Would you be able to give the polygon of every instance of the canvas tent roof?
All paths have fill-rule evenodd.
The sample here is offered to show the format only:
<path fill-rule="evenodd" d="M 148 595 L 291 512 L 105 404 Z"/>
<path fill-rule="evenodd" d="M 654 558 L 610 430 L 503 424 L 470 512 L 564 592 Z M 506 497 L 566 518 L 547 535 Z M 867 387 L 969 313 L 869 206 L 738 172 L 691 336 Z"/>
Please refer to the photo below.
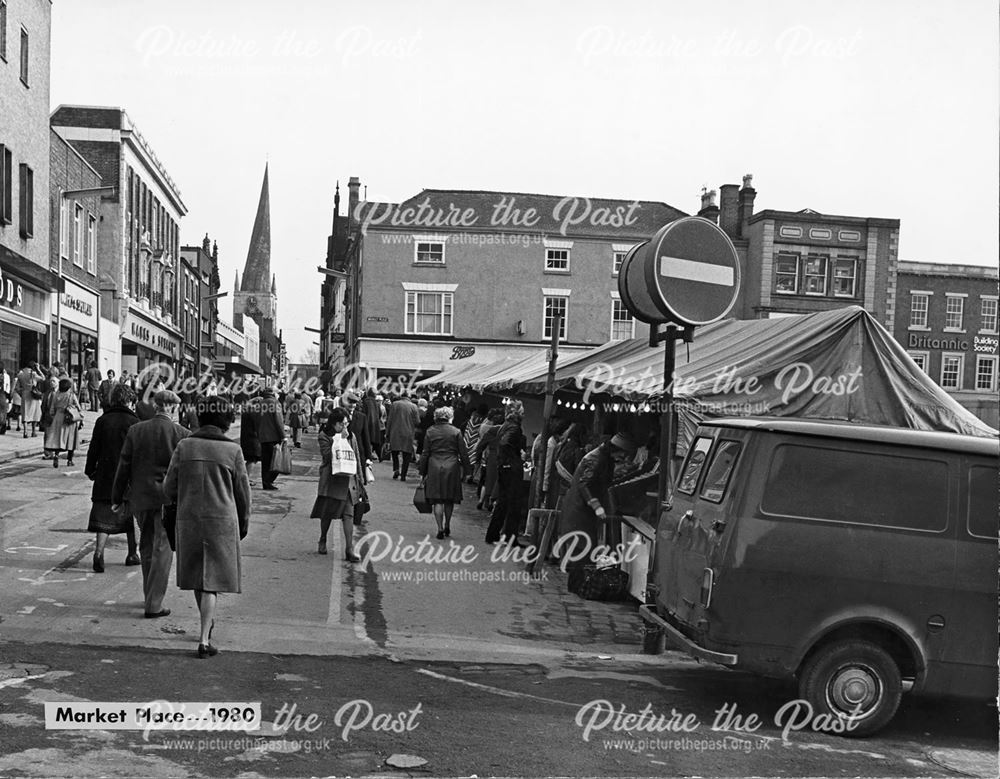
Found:
<path fill-rule="evenodd" d="M 979 436 L 994 436 L 998 433 L 965 409 L 928 377 L 877 320 L 859 306 L 811 314 L 764 320 L 727 320 L 697 329 L 689 354 L 684 343 L 678 341 L 675 393 L 684 438 L 688 440 L 702 418 L 755 415 L 809 417 L 960 433 Z M 650 347 L 647 340 L 634 339 L 611 343 L 563 362 L 556 371 L 556 389 L 610 396 L 633 401 L 652 401 L 663 394 L 663 346 Z M 518 391 L 530 394 L 544 393 L 545 367 L 532 376 L 519 376 Z"/>
<path fill-rule="evenodd" d="M 543 352 L 516 358 L 506 358 L 490 363 L 476 363 L 448 368 L 440 373 L 418 382 L 416 386 L 435 386 L 442 385 L 458 387 L 472 387 L 478 389 L 492 388 L 500 390 L 512 388 L 521 379 L 534 376 L 540 372 L 546 372 L 547 360 Z"/>

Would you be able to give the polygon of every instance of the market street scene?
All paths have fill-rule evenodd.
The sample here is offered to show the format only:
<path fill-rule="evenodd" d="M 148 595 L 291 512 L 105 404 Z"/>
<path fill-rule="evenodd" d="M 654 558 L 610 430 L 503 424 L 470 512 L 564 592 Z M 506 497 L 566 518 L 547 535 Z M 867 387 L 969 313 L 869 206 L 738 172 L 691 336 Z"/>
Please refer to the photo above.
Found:
<path fill-rule="evenodd" d="M 928 2 L 724 4 L 695 9 L 672 2 L 624 4 L 296 3 L 280 10 L 257 3 L 0 1 L 0 777 L 998 777 L 998 468 L 1000 456 L 998 241 L 1000 56 L 995 5 L 975 0 L 952 9 Z"/>

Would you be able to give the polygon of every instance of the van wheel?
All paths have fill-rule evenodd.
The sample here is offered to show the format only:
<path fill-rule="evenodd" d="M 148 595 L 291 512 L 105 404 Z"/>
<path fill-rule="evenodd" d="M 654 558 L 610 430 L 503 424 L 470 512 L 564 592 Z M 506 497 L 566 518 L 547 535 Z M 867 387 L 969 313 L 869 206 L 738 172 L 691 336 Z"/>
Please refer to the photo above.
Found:
<path fill-rule="evenodd" d="M 892 719 L 899 705 L 902 693 L 901 675 L 895 662 L 887 652 L 876 644 L 863 640 L 845 640 L 820 648 L 804 665 L 799 678 L 799 695 L 813 706 L 814 716 L 828 714 L 840 720 L 844 728 L 839 734 L 847 737 L 857 737 L 869 735 L 881 729 Z"/>

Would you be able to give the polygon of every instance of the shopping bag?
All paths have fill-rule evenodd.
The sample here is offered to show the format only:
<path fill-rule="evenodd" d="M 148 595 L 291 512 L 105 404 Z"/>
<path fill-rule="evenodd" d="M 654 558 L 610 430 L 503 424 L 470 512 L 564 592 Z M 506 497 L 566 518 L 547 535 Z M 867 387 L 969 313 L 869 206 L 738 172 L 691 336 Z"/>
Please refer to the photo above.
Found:
<path fill-rule="evenodd" d="M 432 513 L 432 505 L 426 500 L 425 493 L 425 482 L 422 480 L 414 492 L 413 501 L 414 505 L 419 513 L 424 514 L 428 514 Z"/>
<path fill-rule="evenodd" d="M 570 568 L 567 584 L 567 589 L 585 599 L 600 601 L 623 601 L 629 598 L 628 584 L 629 578 L 627 573 L 615 567 L 599 567 L 593 564 L 587 564 Z"/>
<path fill-rule="evenodd" d="M 279 474 L 289 475 L 292 471 L 292 463 L 291 452 L 289 447 L 287 441 L 282 441 L 280 445 L 275 448 L 271 470 Z"/>
<path fill-rule="evenodd" d="M 331 475 L 356 475 L 358 466 L 354 451 L 349 440 L 338 434 L 334 436 L 332 442 Z"/>
<path fill-rule="evenodd" d="M 176 530 L 177 508 L 177 504 L 171 504 L 162 506 L 162 523 L 169 546 L 172 551 L 176 551 Z"/>
<path fill-rule="evenodd" d="M 371 484 L 375 482 L 375 477 L 374 470 L 371 464 L 366 464 L 364 471 L 365 475 L 365 484 Z"/>

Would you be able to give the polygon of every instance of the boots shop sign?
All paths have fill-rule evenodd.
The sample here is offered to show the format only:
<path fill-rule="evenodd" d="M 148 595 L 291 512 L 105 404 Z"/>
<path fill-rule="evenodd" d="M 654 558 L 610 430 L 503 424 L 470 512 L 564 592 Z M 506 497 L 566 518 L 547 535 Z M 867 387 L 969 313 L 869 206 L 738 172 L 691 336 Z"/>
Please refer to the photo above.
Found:
<path fill-rule="evenodd" d="M 2 267 L 0 267 L 0 304 L 10 308 L 14 308 L 18 309 L 22 307 L 24 300 L 24 289 L 22 285 L 11 278 L 9 275 L 5 274 Z"/>

